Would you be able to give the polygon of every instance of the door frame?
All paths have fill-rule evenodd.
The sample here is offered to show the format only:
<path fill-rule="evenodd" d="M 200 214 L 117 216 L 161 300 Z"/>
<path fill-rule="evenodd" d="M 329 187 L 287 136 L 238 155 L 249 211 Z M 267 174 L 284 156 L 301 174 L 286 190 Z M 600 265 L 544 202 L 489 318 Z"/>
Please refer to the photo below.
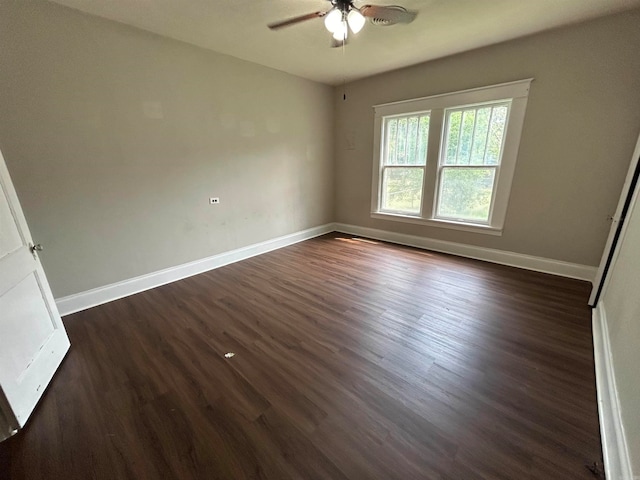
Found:
<path fill-rule="evenodd" d="M 612 218 L 612 224 L 594 282 L 588 304 L 592 307 L 596 306 L 606 287 L 608 280 L 608 273 L 610 269 L 614 264 L 618 255 L 620 241 L 624 233 L 626 225 L 625 221 L 637 193 L 640 180 L 640 134 L 639 136 L 630 163 L 622 190 L 615 213 Z"/>

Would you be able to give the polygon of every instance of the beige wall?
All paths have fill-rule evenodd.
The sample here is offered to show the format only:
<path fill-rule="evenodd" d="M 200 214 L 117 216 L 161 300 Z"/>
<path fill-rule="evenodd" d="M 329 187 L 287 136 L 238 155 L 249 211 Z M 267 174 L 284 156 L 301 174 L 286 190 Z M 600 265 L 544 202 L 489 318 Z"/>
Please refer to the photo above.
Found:
<path fill-rule="evenodd" d="M 361 80 L 346 85 L 347 101 L 342 101 L 342 86 L 334 91 L 336 106 L 336 218 L 340 222 L 492 248 L 589 265 L 598 265 L 609 226 L 607 215 L 613 213 L 640 126 L 640 61 L 638 50 L 640 43 L 640 9 L 635 11 L 533 36 Z M 499 237 L 371 219 L 370 210 L 373 145 L 373 105 L 521 79 L 534 77 L 503 235 Z M 353 141 L 354 149 L 347 149 L 348 140 Z"/>
<path fill-rule="evenodd" d="M 333 221 L 333 105 L 331 88 L 320 84 L 39 1 L 0 0 L 0 144 L 35 240 L 44 244 L 43 262 L 56 298 Z M 148 118 L 158 112 L 144 110 L 145 102 L 160 102 L 164 119 Z M 221 205 L 208 206 L 209 196 L 221 197 Z"/>

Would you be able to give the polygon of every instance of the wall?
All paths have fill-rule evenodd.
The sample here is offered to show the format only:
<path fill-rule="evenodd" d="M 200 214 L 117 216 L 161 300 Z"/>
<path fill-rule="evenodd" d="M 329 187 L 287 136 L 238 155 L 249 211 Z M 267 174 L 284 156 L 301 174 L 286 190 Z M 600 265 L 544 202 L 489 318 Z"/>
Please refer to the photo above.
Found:
<path fill-rule="evenodd" d="M 56 298 L 333 221 L 333 105 L 330 87 L 40 1 L 0 0 L 0 144 L 35 240 L 46 245 L 41 257 Z M 221 197 L 220 205 L 208 206 L 209 196 Z"/>
<path fill-rule="evenodd" d="M 640 297 L 638 293 L 640 289 L 640 208 L 636 197 L 635 206 L 628 214 L 626 230 L 620 244 L 617 258 L 609 273 L 605 291 L 600 300 L 606 315 L 613 369 L 615 375 L 623 427 L 625 431 L 628 449 L 634 474 L 640 477 L 640 383 L 638 379 L 638 366 L 640 362 Z"/>
<path fill-rule="evenodd" d="M 614 211 L 640 125 L 640 59 L 636 52 L 640 41 L 640 9 L 631 12 L 504 43 L 350 83 L 346 87 L 347 101 L 342 100 L 343 87 L 336 87 L 334 94 L 336 105 L 336 218 L 338 222 L 474 245 L 593 266 L 598 265 L 609 227 L 607 216 Z M 370 218 L 374 105 L 522 79 L 534 76 L 503 235 L 499 237 Z"/>

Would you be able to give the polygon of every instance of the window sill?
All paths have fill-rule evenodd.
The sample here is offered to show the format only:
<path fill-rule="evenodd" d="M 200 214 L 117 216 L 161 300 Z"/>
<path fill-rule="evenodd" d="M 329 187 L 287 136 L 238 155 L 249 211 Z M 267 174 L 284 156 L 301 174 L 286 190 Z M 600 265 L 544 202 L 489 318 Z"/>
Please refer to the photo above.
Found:
<path fill-rule="evenodd" d="M 497 236 L 502 236 L 502 229 L 500 228 L 489 226 L 468 224 L 460 222 L 450 221 L 435 219 L 427 219 L 413 216 L 394 213 L 378 212 L 371 212 L 371 218 L 394 221 L 443 228 Z"/>

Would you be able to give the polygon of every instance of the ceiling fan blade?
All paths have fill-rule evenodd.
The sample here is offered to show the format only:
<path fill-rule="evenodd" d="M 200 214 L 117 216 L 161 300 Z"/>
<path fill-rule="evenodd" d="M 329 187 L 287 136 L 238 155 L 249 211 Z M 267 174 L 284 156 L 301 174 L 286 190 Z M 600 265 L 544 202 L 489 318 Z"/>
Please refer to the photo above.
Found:
<path fill-rule="evenodd" d="M 275 30 L 305 21 L 325 16 L 327 12 L 317 11 L 319 12 L 315 12 L 295 17 L 282 21 L 274 23 L 268 25 L 268 28 Z"/>
<path fill-rule="evenodd" d="M 363 16 L 371 18 L 373 23 L 381 25 L 390 25 L 398 23 L 411 23 L 416 17 L 418 12 L 406 10 L 405 8 L 398 6 L 386 6 L 366 5 L 359 8 Z"/>

